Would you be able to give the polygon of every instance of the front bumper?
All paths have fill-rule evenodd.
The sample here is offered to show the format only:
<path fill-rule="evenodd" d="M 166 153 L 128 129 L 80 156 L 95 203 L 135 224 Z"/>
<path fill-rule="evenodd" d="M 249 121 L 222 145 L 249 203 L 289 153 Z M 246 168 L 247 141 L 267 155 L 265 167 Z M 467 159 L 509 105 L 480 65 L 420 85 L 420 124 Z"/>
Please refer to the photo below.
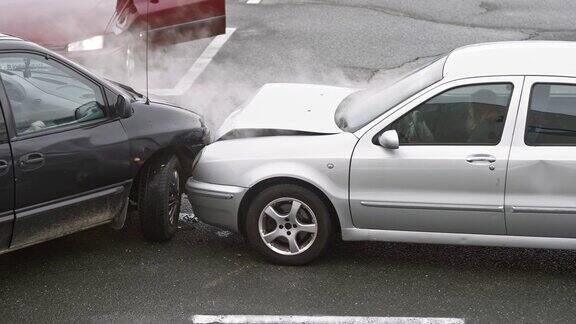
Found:
<path fill-rule="evenodd" d="M 193 209 L 195 215 L 201 220 L 206 223 L 220 227 L 224 227 L 233 231 L 238 232 L 238 213 L 240 204 L 244 195 L 248 189 L 241 187 L 212 184 L 198 181 L 191 178 L 186 182 L 186 192 Z"/>

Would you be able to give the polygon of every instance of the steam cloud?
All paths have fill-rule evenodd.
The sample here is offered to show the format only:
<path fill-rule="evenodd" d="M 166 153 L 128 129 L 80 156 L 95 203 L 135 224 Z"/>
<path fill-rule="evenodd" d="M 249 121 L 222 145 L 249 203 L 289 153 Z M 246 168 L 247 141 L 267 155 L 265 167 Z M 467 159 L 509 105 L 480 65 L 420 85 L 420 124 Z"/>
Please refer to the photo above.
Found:
<path fill-rule="evenodd" d="M 236 53 L 228 48 L 235 48 L 228 43 L 222 49 L 190 89 L 182 96 L 158 98 L 198 112 L 203 115 L 211 129 L 215 131 L 232 111 L 237 109 L 254 95 L 259 88 L 266 83 L 301 83 L 322 84 L 363 89 L 384 86 L 396 80 L 408 71 L 433 59 L 417 60 L 398 68 L 377 70 L 331 67 L 309 49 L 292 49 L 288 52 L 276 53 L 267 53 L 267 63 L 265 67 L 258 66 L 250 67 L 250 63 L 244 62 L 243 53 Z M 202 39 L 179 44 L 154 48 L 150 47 L 148 79 L 150 89 L 163 89 L 173 87 L 194 62 L 211 39 Z M 132 46 L 135 67 L 131 73 L 127 69 L 126 58 L 123 54 L 116 57 L 105 57 L 92 60 L 88 66 L 107 76 L 130 85 L 142 91 L 146 90 L 145 46 Z M 232 42 L 243 31 L 237 31 L 228 42 Z M 152 99 L 156 97 L 153 90 L 149 94 Z"/>

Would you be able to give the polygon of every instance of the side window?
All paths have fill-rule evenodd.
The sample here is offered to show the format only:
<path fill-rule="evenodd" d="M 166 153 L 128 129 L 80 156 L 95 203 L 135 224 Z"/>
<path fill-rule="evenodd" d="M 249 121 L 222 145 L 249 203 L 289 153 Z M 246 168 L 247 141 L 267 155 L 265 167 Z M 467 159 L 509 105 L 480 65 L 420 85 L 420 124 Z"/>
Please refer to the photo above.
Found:
<path fill-rule="evenodd" d="M 37 55 L 25 54 L 6 54 L 0 56 L 0 76 L 6 90 L 14 118 L 18 135 L 22 135 L 73 124 L 85 122 L 105 117 L 103 96 L 100 87 L 88 79 L 68 68 L 52 60 Z"/>
<path fill-rule="evenodd" d="M 448 90 L 426 101 L 401 117 L 384 130 L 395 129 L 398 133 L 401 145 L 497 145 L 501 138 L 514 85 L 507 83 L 496 83 L 494 84 L 482 84 L 463 86 Z"/>
<path fill-rule="evenodd" d="M 527 122 L 525 132 L 525 143 L 532 146 L 541 145 L 546 145 L 550 146 L 559 145 L 576 145 L 576 85 L 558 84 L 549 84 L 539 83 L 533 85 L 532 89 L 527 117 Z"/>

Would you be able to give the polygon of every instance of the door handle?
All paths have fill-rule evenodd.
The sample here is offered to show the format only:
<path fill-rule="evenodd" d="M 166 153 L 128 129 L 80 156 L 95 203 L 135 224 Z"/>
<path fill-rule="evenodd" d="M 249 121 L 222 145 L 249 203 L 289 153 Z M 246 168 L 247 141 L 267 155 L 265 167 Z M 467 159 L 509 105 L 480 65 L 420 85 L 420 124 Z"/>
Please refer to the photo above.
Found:
<path fill-rule="evenodd" d="M 476 155 L 471 155 L 466 158 L 466 161 L 469 163 L 476 163 L 480 162 L 487 163 L 492 163 L 496 162 L 496 158 L 494 156 L 487 154 L 474 154 Z"/>
<path fill-rule="evenodd" d="M 20 158 L 19 163 L 20 161 L 20 166 L 31 165 L 39 164 L 43 163 L 45 159 L 43 154 L 41 153 L 31 153 L 25 155 Z"/>

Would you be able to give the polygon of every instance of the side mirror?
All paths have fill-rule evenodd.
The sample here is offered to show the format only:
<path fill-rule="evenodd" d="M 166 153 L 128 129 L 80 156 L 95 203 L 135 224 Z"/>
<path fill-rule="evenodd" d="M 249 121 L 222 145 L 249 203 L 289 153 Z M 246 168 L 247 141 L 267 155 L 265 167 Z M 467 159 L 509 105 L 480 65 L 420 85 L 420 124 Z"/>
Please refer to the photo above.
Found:
<path fill-rule="evenodd" d="M 398 133 L 394 130 L 390 130 L 383 132 L 378 138 L 378 143 L 383 147 L 387 149 L 398 149 L 399 147 L 399 140 Z"/>
<path fill-rule="evenodd" d="M 133 110 L 131 105 L 129 101 L 128 101 L 121 95 L 119 95 L 116 102 L 115 106 L 115 110 L 118 117 L 123 118 L 127 118 L 131 116 L 132 116 Z"/>
<path fill-rule="evenodd" d="M 75 110 L 74 115 L 76 121 L 81 122 L 100 118 L 104 118 L 104 113 L 99 103 L 95 101 L 91 101 L 82 105 Z"/>

